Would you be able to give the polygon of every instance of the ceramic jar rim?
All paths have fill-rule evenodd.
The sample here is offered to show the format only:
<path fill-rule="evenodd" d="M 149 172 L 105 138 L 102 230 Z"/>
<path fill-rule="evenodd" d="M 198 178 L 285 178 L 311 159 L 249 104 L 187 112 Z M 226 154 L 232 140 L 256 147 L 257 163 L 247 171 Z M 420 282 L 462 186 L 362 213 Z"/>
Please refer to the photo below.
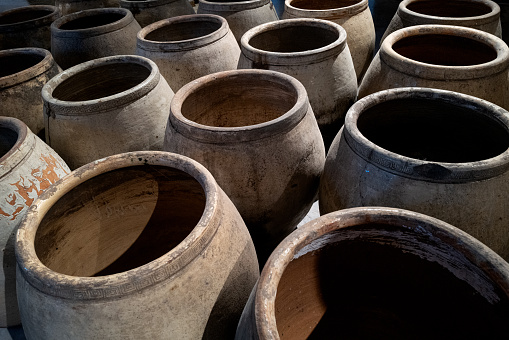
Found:
<path fill-rule="evenodd" d="M 116 155 L 97 160 L 81 167 L 61 179 L 35 200 L 22 220 L 16 236 L 16 259 L 22 276 L 34 287 L 49 295 L 80 300 L 97 300 L 124 296 L 157 284 L 176 274 L 191 262 L 202 252 L 212 239 L 219 226 L 221 218 L 218 213 L 217 206 L 220 201 L 219 187 L 208 170 L 197 162 L 185 156 L 159 151 L 139 151 Z M 82 183 L 111 171 L 139 167 L 151 166 L 165 166 L 182 171 L 191 176 L 200 184 L 205 194 L 205 208 L 199 221 L 186 238 L 164 255 L 141 266 L 125 271 L 105 276 L 91 277 L 72 276 L 56 272 L 45 266 L 39 259 L 36 253 L 34 242 L 39 225 L 53 205 L 67 193 L 73 190 Z"/>
<path fill-rule="evenodd" d="M 180 0 L 120 0 L 120 6 L 129 10 L 132 8 L 151 8 L 161 6 L 175 2 Z"/>
<path fill-rule="evenodd" d="M 421 160 L 404 156 L 382 148 L 365 137 L 359 130 L 357 124 L 359 117 L 368 109 L 382 103 L 399 99 L 423 99 L 447 103 L 468 109 L 477 114 L 487 117 L 505 128 L 507 135 L 509 135 L 509 113 L 501 107 L 484 100 L 471 96 L 451 91 L 416 87 L 390 89 L 378 92 L 365 97 L 353 104 L 346 114 L 344 126 L 342 132 L 348 146 L 360 157 L 380 168 L 397 175 L 417 180 L 438 183 L 465 183 L 489 179 L 509 171 L 509 148 L 497 156 L 488 159 L 470 162 L 458 163 L 452 163 Z M 425 166 L 431 166 L 448 170 L 449 174 L 441 179 L 434 176 L 429 176 L 425 173 L 416 170 Z"/>
<path fill-rule="evenodd" d="M 38 76 L 42 74 L 47 71 L 55 65 L 55 62 L 50 52 L 41 48 L 30 47 L 26 48 L 20 48 L 4 50 L 0 51 L 0 57 L 7 55 L 28 54 L 39 55 L 43 57 L 41 61 L 34 65 L 16 73 L 11 74 L 4 77 L 0 77 L 0 88 L 2 89 L 16 85 L 25 82 Z"/>
<path fill-rule="evenodd" d="M 477 79 L 493 75 L 507 70 L 509 66 L 509 48 L 503 40 L 491 34 L 475 29 L 465 27 L 442 25 L 418 25 L 400 29 L 387 36 L 380 46 L 379 55 L 380 59 L 390 67 L 404 74 L 419 78 L 447 81 L 448 80 L 456 80 Z M 496 52 L 497 56 L 494 60 L 482 64 L 463 66 L 448 66 L 431 64 L 418 61 L 405 57 L 396 52 L 392 46 L 397 42 L 405 38 L 424 35 L 444 35 L 461 37 L 473 40 L 488 46 Z"/>
<path fill-rule="evenodd" d="M 255 9 L 263 6 L 270 3 L 272 6 L 271 0 L 251 0 L 231 2 L 216 2 L 204 0 L 200 0 L 198 6 L 199 9 L 200 7 L 209 11 L 226 12 L 236 12 L 244 10 Z"/>
<path fill-rule="evenodd" d="M 133 15 L 128 9 L 122 8 L 98 8 L 94 9 L 84 10 L 66 15 L 54 21 L 51 26 L 51 33 L 52 37 L 66 38 L 75 39 L 96 36 L 119 30 L 129 25 L 131 22 L 135 20 Z M 116 14 L 120 14 L 124 15 L 122 18 L 108 24 L 97 26 L 81 29 L 74 29 L 66 30 L 59 28 L 69 22 L 86 17 L 104 14 L 109 14 L 107 13 Z"/>
<path fill-rule="evenodd" d="M 0 17 L 3 16 L 18 12 L 29 12 L 35 10 L 48 10 L 48 14 L 37 18 L 25 21 L 8 24 L 0 24 L 0 32 L 17 32 L 22 31 L 28 29 L 33 29 L 36 27 L 48 26 L 58 18 L 60 17 L 60 12 L 58 8 L 54 6 L 50 5 L 32 5 L 23 7 L 11 9 L 0 13 Z"/>
<path fill-rule="evenodd" d="M 155 88 L 159 82 L 161 77 L 158 67 L 154 62 L 144 57 L 132 55 L 120 55 L 96 59 L 76 65 L 60 73 L 47 82 L 43 87 L 41 92 L 47 114 L 53 116 L 57 115 L 61 116 L 86 115 L 98 114 L 113 109 L 125 106 L 144 96 Z M 105 97 L 83 101 L 70 101 L 60 100 L 52 96 L 54 90 L 65 81 L 78 74 L 100 66 L 120 63 L 132 63 L 144 66 L 151 71 L 149 76 L 137 85 L 127 90 Z"/>
<path fill-rule="evenodd" d="M 346 45 L 347 37 L 347 33 L 340 25 L 333 22 L 317 19 L 298 18 L 294 19 L 288 19 L 262 24 L 247 31 L 242 37 L 240 43 L 242 54 L 251 61 L 255 61 L 262 60 L 264 64 L 273 65 L 303 65 L 320 62 L 337 56 L 343 51 Z M 249 44 L 252 39 L 261 34 L 272 31 L 276 31 L 288 27 L 317 27 L 338 34 L 338 38 L 333 42 L 325 46 L 315 49 L 297 52 L 275 52 L 256 48 Z"/>
<path fill-rule="evenodd" d="M 402 209 L 379 207 L 356 207 L 342 210 L 324 215 L 312 221 L 297 229 L 278 245 L 263 268 L 259 281 L 255 287 L 254 312 L 258 334 L 261 339 L 279 339 L 279 335 L 275 315 L 275 302 L 279 283 L 289 263 L 295 258 L 306 254 L 310 250 L 304 248 L 315 240 L 325 235 L 341 229 L 354 229 L 359 225 L 370 223 L 378 223 L 397 226 L 409 230 L 426 238 L 437 238 L 451 244 L 450 238 L 458 238 L 462 241 L 452 245 L 454 249 L 465 256 L 475 266 L 480 267 L 489 279 L 501 286 L 504 292 L 509 295 L 509 265 L 498 255 L 479 241 L 461 230 L 445 222 L 423 214 Z M 403 220 L 405 224 L 397 223 Z"/>
<path fill-rule="evenodd" d="M 338 19 L 347 17 L 351 17 L 360 13 L 368 8 L 368 0 L 361 0 L 357 3 L 349 6 L 334 8 L 335 9 L 317 10 L 302 9 L 291 5 L 293 0 L 285 0 L 284 8 L 284 12 L 288 15 L 300 17 L 304 17 L 328 20 Z"/>
<path fill-rule="evenodd" d="M 229 27 L 226 19 L 217 15 L 209 14 L 192 14 L 190 15 L 184 15 L 161 20 L 147 26 L 140 30 L 137 35 L 137 48 L 147 51 L 165 51 L 176 52 L 196 49 L 213 43 L 221 39 L 229 33 Z M 220 27 L 212 33 L 191 39 L 172 41 L 155 41 L 144 38 L 149 34 L 157 30 L 174 24 L 182 23 L 184 22 L 212 22 L 219 23 Z"/>
<path fill-rule="evenodd" d="M 7 128 L 13 131 L 17 134 L 17 139 L 14 145 L 7 153 L 0 157 L 0 179 L 6 175 L 32 153 L 35 143 L 35 135 L 30 135 L 27 125 L 20 120 L 12 117 L 6 117 L 0 116 L 0 127 Z"/>
<path fill-rule="evenodd" d="M 188 138 L 196 141 L 213 143 L 217 144 L 237 142 L 245 142 L 267 138 L 290 130 L 296 126 L 305 116 L 310 107 L 307 93 L 303 85 L 297 79 L 282 73 L 273 71 L 252 69 L 239 70 L 225 71 L 204 76 L 187 84 L 179 90 L 178 90 L 173 99 L 170 106 L 169 124 L 173 126 L 174 130 Z M 187 118 L 183 115 L 181 110 L 184 103 L 190 95 L 200 90 L 205 83 L 208 87 L 212 83 L 240 77 L 247 77 L 261 81 L 271 81 L 279 85 L 290 87 L 296 91 L 296 100 L 294 105 L 290 110 L 276 118 L 262 123 L 237 127 L 217 127 L 200 124 Z"/>

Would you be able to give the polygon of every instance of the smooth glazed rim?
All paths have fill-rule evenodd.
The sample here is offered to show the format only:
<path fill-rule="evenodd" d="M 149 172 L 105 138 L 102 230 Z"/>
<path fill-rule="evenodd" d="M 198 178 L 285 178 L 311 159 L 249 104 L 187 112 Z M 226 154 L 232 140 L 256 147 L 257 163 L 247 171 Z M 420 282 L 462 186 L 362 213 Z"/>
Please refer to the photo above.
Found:
<path fill-rule="evenodd" d="M 147 51 L 165 51 L 176 52 L 180 51 L 191 50 L 211 44 L 221 39 L 229 33 L 229 27 L 226 19 L 217 15 L 209 14 L 192 14 L 190 15 L 184 15 L 161 20 L 151 24 L 140 30 L 137 35 L 137 48 Z M 215 31 L 206 35 L 191 39 L 172 41 L 155 41 L 144 38 L 149 34 L 161 28 L 183 22 L 212 22 L 219 23 L 220 27 Z"/>
<path fill-rule="evenodd" d="M 230 2 L 215 2 L 204 0 L 199 0 L 198 10 L 202 9 L 203 10 L 217 12 L 237 12 L 245 10 L 254 9 L 261 7 L 270 3 L 271 5 L 271 0 L 253 0 Z"/>
<path fill-rule="evenodd" d="M 181 155 L 158 151 L 140 151 L 116 155 L 97 160 L 81 167 L 62 178 L 35 200 L 23 219 L 17 232 L 15 248 L 18 267 L 25 280 L 44 293 L 49 295 L 78 300 L 99 300 L 107 298 L 121 297 L 144 289 L 157 284 L 176 274 L 194 260 L 207 246 L 215 234 L 221 222 L 221 217 L 217 209 L 220 193 L 219 187 L 208 170 L 196 161 Z M 67 193 L 86 181 L 111 171 L 128 168 L 152 166 L 165 166 L 182 171 L 194 178 L 204 190 L 206 203 L 202 216 L 196 225 L 183 241 L 161 257 L 136 268 L 126 271 L 105 276 L 91 277 L 82 277 L 63 274 L 51 270 L 40 261 L 36 253 L 34 242 L 39 225 L 53 205 Z"/>
<path fill-rule="evenodd" d="M 26 48 L 20 48 L 4 50 L 0 51 L 0 58 L 4 56 L 13 55 L 30 54 L 43 56 L 43 59 L 39 63 L 21 71 L 4 77 L 0 77 L 0 89 L 2 89 L 16 85 L 25 82 L 38 76 L 46 72 L 54 66 L 55 62 L 50 52 L 46 49 L 31 47 Z"/>
<path fill-rule="evenodd" d="M 7 128 L 16 132 L 18 137 L 12 148 L 0 158 L 0 178 L 4 177 L 14 169 L 25 159 L 31 154 L 35 146 L 35 135 L 29 133 L 29 129 L 25 123 L 18 119 L 11 117 L 0 116 L 0 127 Z"/>
<path fill-rule="evenodd" d="M 305 116 L 310 106 L 306 90 L 302 84 L 297 79 L 282 73 L 273 71 L 252 69 L 225 71 L 204 76 L 189 83 L 176 92 L 170 106 L 170 112 L 168 124 L 172 126 L 175 131 L 190 139 L 201 142 L 208 142 L 218 144 L 237 142 L 244 142 L 264 139 L 290 130 L 296 126 Z M 266 81 L 271 81 L 279 85 L 293 88 L 297 95 L 297 100 L 293 107 L 288 111 L 275 119 L 258 124 L 238 127 L 217 127 L 200 124 L 184 117 L 181 110 L 186 99 L 191 95 L 202 88 L 205 83 L 208 87 L 212 83 L 217 82 L 221 82 L 229 78 L 235 79 L 245 77 L 256 79 L 261 82 Z"/>
<path fill-rule="evenodd" d="M 507 70 L 509 66 L 509 48 L 503 40 L 491 34 L 475 29 L 465 27 L 442 25 L 418 25 L 400 29 L 388 35 L 382 43 L 379 52 L 380 59 L 390 67 L 401 73 L 415 77 L 425 79 L 442 80 L 446 81 L 453 80 L 477 79 L 493 75 Z M 435 65 L 414 60 L 403 56 L 397 53 L 392 46 L 399 41 L 405 38 L 420 35 L 446 35 L 467 38 L 485 44 L 491 48 L 496 52 L 497 56 L 494 60 L 481 64 L 464 66 L 455 66 Z"/>
<path fill-rule="evenodd" d="M 339 55 L 344 49 L 346 45 L 347 35 L 346 31 L 338 24 L 328 21 L 318 19 L 299 18 L 293 19 L 280 20 L 259 25 L 247 31 L 242 37 L 240 43 L 241 52 L 247 58 L 252 61 L 263 61 L 264 64 L 275 65 L 299 65 L 319 62 Z M 256 48 L 250 45 L 251 38 L 252 39 L 260 34 L 288 27 L 297 27 L 299 26 L 316 27 L 333 32 L 338 34 L 338 39 L 332 43 L 321 48 L 298 52 L 273 52 Z"/>
<path fill-rule="evenodd" d="M 76 65 L 60 73 L 45 84 L 42 89 L 42 96 L 46 110 L 46 114 L 53 116 L 58 116 L 87 115 L 100 113 L 127 105 L 144 96 L 155 88 L 160 80 L 160 73 L 156 64 L 148 58 L 132 55 L 120 55 L 96 59 Z M 110 96 L 84 101 L 66 101 L 57 99 L 52 95 L 55 89 L 66 80 L 78 74 L 100 66 L 109 65 L 120 63 L 131 63 L 144 66 L 151 71 L 149 76 L 137 85 L 129 89 Z"/>
<path fill-rule="evenodd" d="M 449 244 L 483 272 L 488 278 L 499 286 L 505 294 L 509 296 L 509 265 L 498 255 L 479 241 L 461 230 L 445 222 L 423 214 L 401 209 L 381 207 L 360 207 L 341 210 L 324 215 L 300 227 L 279 244 L 268 260 L 262 271 L 259 281 L 255 287 L 254 312 L 259 339 L 279 339 L 275 315 L 275 303 L 278 285 L 289 263 L 295 258 L 307 253 L 305 247 L 315 240 L 326 234 L 342 229 L 353 229 L 357 226 L 369 223 L 378 223 L 397 226 L 409 230 L 428 239 L 432 238 L 442 240 Z M 450 239 L 457 239 L 462 241 L 453 244 Z"/>
<path fill-rule="evenodd" d="M 360 115 L 368 109 L 384 102 L 398 99 L 415 98 L 439 101 L 466 108 L 486 117 L 503 126 L 509 136 L 509 112 L 490 102 L 468 95 L 445 90 L 413 87 L 398 88 L 381 91 L 367 96 L 354 103 L 347 113 L 345 119 L 343 134 L 348 145 L 355 153 L 366 161 L 388 172 L 412 179 L 437 183 L 465 183 L 488 179 L 502 174 L 509 171 L 509 148 L 502 153 L 495 157 L 474 162 L 452 163 L 420 160 L 401 155 L 385 149 L 375 144 L 365 137 L 359 130 L 357 124 Z M 423 173 L 413 170 L 426 165 L 431 165 L 449 170 L 449 174 L 443 178 L 430 177 Z"/>
<path fill-rule="evenodd" d="M 120 7 L 124 8 L 129 10 L 133 8 L 139 9 L 140 8 L 151 8 L 161 6 L 175 2 L 180 0 L 144 0 L 146 1 L 140 0 L 135 0 L 131 1 L 127 0 L 120 0 L 119 5 L 120 3 Z"/>
<path fill-rule="evenodd" d="M 315 10 L 303 9 L 292 6 L 291 4 L 293 0 L 285 0 L 284 9 L 284 14 L 294 17 L 305 17 L 319 19 L 330 20 L 343 18 L 347 17 L 351 17 L 360 13 L 368 9 L 368 0 L 361 0 L 357 3 L 349 6 L 335 8 L 333 9 L 319 10 Z"/>
<path fill-rule="evenodd" d="M 9 15 L 16 12 L 28 12 L 34 10 L 48 10 L 48 14 L 38 18 L 16 23 L 0 25 L 0 32 L 16 32 L 35 28 L 44 26 L 48 26 L 60 17 L 60 12 L 56 6 L 48 5 L 32 5 L 30 6 L 22 7 L 9 10 L 0 13 L 0 17 L 3 16 Z"/>

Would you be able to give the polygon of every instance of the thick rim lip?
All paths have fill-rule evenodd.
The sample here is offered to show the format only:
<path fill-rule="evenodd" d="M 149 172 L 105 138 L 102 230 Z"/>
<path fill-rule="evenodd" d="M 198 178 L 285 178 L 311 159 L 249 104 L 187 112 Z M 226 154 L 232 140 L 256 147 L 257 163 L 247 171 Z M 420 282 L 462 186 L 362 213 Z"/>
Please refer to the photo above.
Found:
<path fill-rule="evenodd" d="M 388 35 L 382 43 L 379 52 L 380 59 L 392 68 L 402 73 L 412 76 L 426 79 L 443 80 L 456 80 L 475 79 L 485 77 L 505 71 L 509 66 L 509 47 L 499 38 L 491 34 L 475 29 L 465 27 L 442 25 L 418 25 L 400 29 Z M 485 44 L 491 48 L 497 53 L 497 57 L 493 60 L 482 64 L 462 66 L 449 66 L 429 64 L 411 59 L 398 54 L 392 47 L 395 43 L 405 38 L 424 35 L 447 35 L 467 38 Z"/>
<path fill-rule="evenodd" d="M 271 0 L 252 0 L 232 2 L 215 2 L 204 0 L 199 0 L 198 11 L 201 9 L 206 9 L 207 11 L 230 12 L 235 12 L 243 10 L 254 9 L 265 5 L 271 3 Z"/>
<path fill-rule="evenodd" d="M 229 27 L 226 19 L 217 15 L 209 14 L 192 14 L 190 15 L 184 15 L 161 20 L 151 24 L 140 30 L 137 34 L 137 48 L 148 51 L 177 51 L 190 50 L 211 44 L 227 35 L 229 31 Z M 210 22 L 219 23 L 220 27 L 215 31 L 209 34 L 190 39 L 171 41 L 155 41 L 144 38 L 149 34 L 159 29 L 175 24 L 181 23 L 183 22 Z"/>
<path fill-rule="evenodd" d="M 210 173 L 206 168 L 197 162 L 185 156 L 159 151 L 142 151 L 120 154 L 97 160 L 75 170 L 61 179 L 45 191 L 41 196 L 36 199 L 21 222 L 17 232 L 15 246 L 17 262 L 21 273 L 28 282 L 45 293 L 56 296 L 67 297 L 70 293 L 74 299 L 83 300 L 94 300 L 104 298 L 102 294 L 106 290 L 111 290 L 123 285 L 129 285 L 136 287 L 135 291 L 154 285 L 174 275 L 194 259 L 193 246 L 198 247 L 200 253 L 210 241 L 214 235 L 219 225 L 218 220 L 217 206 L 219 199 L 219 187 Z M 104 174 L 110 171 L 147 165 L 166 166 L 183 171 L 193 177 L 203 188 L 205 195 L 205 208 L 199 221 L 185 239 L 164 255 L 139 267 L 127 271 L 105 276 L 93 277 L 83 277 L 61 274 L 50 269 L 41 262 L 36 254 L 34 242 L 38 226 L 52 206 L 66 194 L 88 180 Z M 147 276 L 163 270 L 165 277 L 148 280 Z M 117 291 L 106 297 L 125 296 L 125 292 Z M 96 292 L 88 295 L 83 292 Z M 180 266 L 177 261 L 184 262 Z M 75 279 L 81 280 L 78 284 Z"/>
<path fill-rule="evenodd" d="M 376 145 L 364 136 L 359 130 L 357 125 L 358 119 L 366 110 L 380 103 L 403 98 L 417 98 L 441 101 L 470 109 L 504 126 L 509 136 L 509 113 L 502 108 L 489 102 L 472 96 L 445 90 L 413 87 L 391 89 L 378 92 L 365 97 L 353 104 L 346 114 L 343 132 L 347 144 L 361 157 L 367 161 L 387 171 L 409 178 L 431 182 L 446 183 L 466 183 L 491 178 L 509 171 L 509 148 L 496 157 L 473 162 L 457 163 L 451 163 L 420 160 L 400 155 Z M 451 175 L 441 179 L 428 177 L 423 174 L 415 173 L 414 168 L 426 165 L 437 165 L 451 171 Z M 387 166 L 375 160 L 380 159 L 389 159 L 393 166 Z"/>
<path fill-rule="evenodd" d="M 247 58 L 253 61 L 263 60 L 264 63 L 272 65 L 296 65 L 320 62 L 338 55 L 343 51 L 346 45 L 347 33 L 341 26 L 333 22 L 318 19 L 299 18 L 295 19 L 288 19 L 271 22 L 259 25 L 247 31 L 242 37 L 240 43 L 242 54 Z M 253 47 L 250 43 L 251 39 L 259 35 L 270 31 L 274 31 L 288 27 L 298 27 L 296 26 L 312 27 L 316 27 L 333 32 L 338 34 L 338 38 L 333 42 L 320 48 L 297 52 L 274 52 L 260 49 Z"/>
<path fill-rule="evenodd" d="M 360 13 L 368 8 L 368 0 L 362 0 L 355 4 L 348 6 L 340 7 L 331 9 L 321 10 L 315 10 L 303 9 L 290 5 L 294 0 L 285 0 L 284 9 L 284 13 L 291 16 L 300 17 L 306 16 L 307 17 L 321 19 L 329 19 L 339 18 L 347 16 L 353 16 Z"/>
<path fill-rule="evenodd" d="M 1 178 L 8 174 L 32 152 L 35 144 L 35 137 L 29 138 L 29 130 L 26 124 L 20 120 L 12 117 L 6 117 L 0 116 L 0 126 L 14 131 L 18 136 L 16 142 L 9 151 L 0 157 L 0 178 Z"/>
<path fill-rule="evenodd" d="M 169 122 L 175 131 L 190 139 L 202 142 L 209 142 L 219 144 L 224 143 L 252 141 L 270 137 L 293 128 L 303 119 L 310 107 L 309 102 L 305 88 L 297 79 L 282 73 L 273 71 L 252 69 L 239 70 L 225 71 L 201 77 L 187 84 L 176 93 L 171 103 L 170 108 Z M 247 77 L 253 79 L 265 80 L 268 79 L 274 83 L 294 89 L 297 95 L 295 103 L 291 109 L 275 119 L 258 124 L 239 127 L 218 127 L 203 125 L 195 122 L 187 118 L 183 115 L 181 110 L 184 102 L 192 94 L 202 89 L 203 85 L 212 86 L 211 83 L 222 82 L 231 78 L 238 78 L 240 77 Z"/>
<path fill-rule="evenodd" d="M 54 77 L 43 86 L 41 93 L 48 115 L 76 115 L 95 114 L 104 111 L 124 106 L 145 95 L 156 87 L 160 79 L 160 73 L 156 64 L 148 58 L 134 55 L 120 55 L 96 59 L 74 66 L 60 73 Z M 78 74 L 97 67 L 119 63 L 133 63 L 144 66 L 151 71 L 149 76 L 137 85 L 129 89 L 110 96 L 84 101 L 67 101 L 56 99 L 53 95 L 54 90 L 65 81 Z M 86 111 L 83 107 L 87 107 Z"/>
<path fill-rule="evenodd" d="M 461 243 L 455 244 L 454 248 L 463 255 L 476 266 L 480 267 L 488 277 L 502 287 L 505 293 L 509 295 L 509 265 L 498 255 L 479 241 L 457 228 L 445 222 L 426 215 L 401 209 L 381 207 L 360 207 L 342 210 L 324 215 L 300 227 L 279 244 L 270 257 L 263 269 L 259 280 L 255 288 L 255 307 L 262 306 L 262 310 L 255 308 L 255 315 L 257 331 L 261 339 L 279 339 L 275 314 L 275 301 L 279 282 L 288 265 L 303 248 L 314 240 L 328 233 L 341 229 L 354 228 L 359 224 L 368 223 L 380 223 L 400 226 L 414 231 L 419 234 L 446 239 L 457 238 L 461 239 Z M 395 217 L 405 220 L 405 225 L 392 223 Z"/>
<path fill-rule="evenodd" d="M 14 23 L 10 24 L 6 24 L 0 25 L 0 31 L 6 32 L 7 31 L 19 31 L 27 29 L 33 29 L 34 27 L 47 26 L 53 22 L 60 17 L 60 13 L 59 9 L 55 6 L 49 5 L 30 5 L 32 6 L 27 6 L 13 9 L 2 12 L 0 16 L 4 16 L 9 15 L 16 12 L 29 12 L 35 10 L 48 10 L 49 14 L 33 19 Z"/>
<path fill-rule="evenodd" d="M 4 50 L 0 51 L 0 58 L 4 56 L 24 54 L 28 55 L 32 54 L 41 56 L 44 58 L 41 61 L 34 65 L 19 72 L 8 75 L 0 78 L 0 88 L 5 88 L 13 86 L 24 82 L 34 78 L 42 74 L 52 68 L 56 64 L 50 52 L 41 48 L 29 47 L 26 48 L 20 48 Z"/>
<path fill-rule="evenodd" d="M 144 0 L 146 1 L 139 0 L 135 1 L 135 0 L 131 1 L 127 0 L 120 0 L 119 5 L 120 3 L 120 7 L 125 8 L 129 10 L 133 8 L 151 8 L 165 5 L 176 1 L 178 0 Z"/>

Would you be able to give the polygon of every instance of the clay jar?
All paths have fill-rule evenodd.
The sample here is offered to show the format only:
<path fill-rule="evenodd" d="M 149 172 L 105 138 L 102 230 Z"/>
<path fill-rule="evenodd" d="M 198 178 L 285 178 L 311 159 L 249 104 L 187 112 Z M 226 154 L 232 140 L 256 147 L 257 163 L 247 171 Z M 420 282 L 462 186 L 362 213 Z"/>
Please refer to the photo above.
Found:
<path fill-rule="evenodd" d="M 136 20 L 142 28 L 157 21 L 177 16 L 195 14 L 195 11 L 188 0 L 120 0 L 120 6 L 127 9 L 132 12 Z"/>
<path fill-rule="evenodd" d="M 382 40 L 390 34 L 395 31 L 402 28 L 418 25 L 433 24 L 459 26 L 474 28 L 493 34 L 501 39 L 502 32 L 500 18 L 500 8 L 495 2 L 488 0 L 459 0 L 451 1 L 429 0 L 406 0 L 401 2 L 396 13 L 384 34 Z"/>
<path fill-rule="evenodd" d="M 47 5 L 35 5 L 31 6 L 23 7 L 13 9 L 0 13 L 0 50 L 27 47 L 37 47 L 49 50 L 51 46 L 51 34 L 50 27 L 53 22 L 61 16 L 59 11 L 55 6 Z"/>
<path fill-rule="evenodd" d="M 352 57 L 358 81 L 360 82 L 370 63 L 373 57 L 375 45 L 375 30 L 371 13 L 368 7 L 368 0 L 285 0 L 285 10 L 283 15 L 283 19 L 299 18 L 312 18 L 332 21 L 342 26 L 345 30 L 347 34 L 347 41 Z"/>
<path fill-rule="evenodd" d="M 203 339 L 224 339 L 233 337 L 239 317 L 259 274 L 254 247 L 242 218 L 208 171 L 195 161 L 182 156 L 161 152 L 136 152 L 112 156 L 89 164 L 77 170 L 54 186 L 52 192 L 36 201 L 19 229 L 16 240 L 18 298 L 24 331 L 28 339 Z"/>
<path fill-rule="evenodd" d="M 482 243 L 453 226 L 428 216 L 404 210 L 375 207 L 368 207 L 343 210 L 325 215 L 299 228 L 279 245 L 264 268 L 243 313 L 235 339 L 328 339 L 332 338 L 387 339 L 428 339 L 437 336 L 447 338 L 496 338 L 509 332 L 509 265 Z"/>
<path fill-rule="evenodd" d="M 93 9 L 67 15 L 54 22 L 51 27 L 51 31 L 52 39 L 51 43 L 53 56 L 58 64 L 64 69 L 68 68 L 83 62 L 103 57 L 117 55 L 125 55 L 134 54 L 136 46 L 136 34 L 141 28 L 134 18 L 131 12 L 122 8 L 103 8 L 101 9 Z"/>
<path fill-rule="evenodd" d="M 59 9 L 63 15 L 74 13 L 80 11 L 99 8 L 110 7 L 118 7 L 120 0 L 55 0 L 54 3 Z"/>
<path fill-rule="evenodd" d="M 382 44 L 359 88 L 358 98 L 361 98 L 375 92 L 396 87 L 417 86 L 450 90 L 475 96 L 489 101 L 507 109 L 509 108 L 509 87 L 508 78 L 509 56 L 509 48 L 502 40 L 490 34 L 474 29 L 456 26 L 434 25 L 420 25 L 401 29 L 388 36 Z"/>
<path fill-rule="evenodd" d="M 264 263 L 277 244 L 294 229 L 310 208 L 314 200 L 319 177 L 323 168 L 325 152 L 319 129 L 308 101 L 304 86 L 294 78 L 282 73 L 264 70 L 238 70 L 218 73 L 203 77 L 186 85 L 177 92 L 171 106 L 170 115 L 165 137 L 164 150 L 189 156 L 207 167 L 236 206 L 247 225 L 254 242 L 260 264 Z"/>
<path fill-rule="evenodd" d="M 407 209 L 423 213 L 443 220 L 467 232 L 488 246 L 504 258 L 509 260 L 509 232 L 506 225 L 509 220 L 509 113 L 497 106 L 474 97 L 448 91 L 419 88 L 402 88 L 382 91 L 361 99 L 353 105 L 347 114 L 342 132 L 336 137 L 330 149 L 320 184 L 320 210 L 322 214 L 351 207 L 376 205 Z"/>
<path fill-rule="evenodd" d="M 159 72 L 156 64 L 145 58 L 137 56 L 114 56 L 98 59 L 78 65 L 61 73 L 49 81 L 42 89 L 42 95 L 44 102 L 44 117 L 46 133 L 46 142 L 56 150 L 69 165 L 73 169 L 100 158 L 123 152 L 143 150 L 161 150 L 166 123 L 173 92 Z"/>
<path fill-rule="evenodd" d="M 60 69 L 53 59 L 51 53 L 45 49 L 37 48 L 22 48 L 0 51 L 0 116 L 8 116 L 17 118 L 23 121 L 36 134 L 43 134 L 44 123 L 43 112 L 43 102 L 41 96 L 41 90 L 44 84 L 60 72 Z"/>
<path fill-rule="evenodd" d="M 15 284 L 16 276 L 15 267 L 14 240 L 16 228 L 35 199 L 54 182 L 71 171 L 56 153 L 34 134 L 30 130 L 24 123 L 17 119 L 6 117 L 0 117 L 0 198 L 0 256 L 0 327 L 14 326 L 20 323 Z"/>
<path fill-rule="evenodd" d="M 269 0 L 252 0 L 242 1 L 200 0 L 197 13 L 200 14 L 214 14 L 226 18 L 235 38 L 239 43 L 243 34 L 252 28 L 265 23 L 279 20 L 272 2 Z"/>
<path fill-rule="evenodd" d="M 290 19 L 261 25 L 250 30 L 242 37 L 241 44 L 242 54 L 239 63 L 239 68 L 251 68 L 268 69 L 288 74 L 299 80 L 305 87 L 327 150 L 343 123 L 345 114 L 349 107 L 355 102 L 357 94 L 357 80 L 349 49 L 346 41 L 347 37 L 344 29 L 339 25 L 328 21 L 313 19 Z"/>
<path fill-rule="evenodd" d="M 216 15 L 199 15 L 195 14 L 162 20 L 148 26 L 143 29 L 138 33 L 136 54 L 149 58 L 157 64 L 161 73 L 174 91 L 178 91 L 184 85 L 202 76 L 217 72 L 236 69 L 240 54 L 240 49 L 225 19 Z"/>

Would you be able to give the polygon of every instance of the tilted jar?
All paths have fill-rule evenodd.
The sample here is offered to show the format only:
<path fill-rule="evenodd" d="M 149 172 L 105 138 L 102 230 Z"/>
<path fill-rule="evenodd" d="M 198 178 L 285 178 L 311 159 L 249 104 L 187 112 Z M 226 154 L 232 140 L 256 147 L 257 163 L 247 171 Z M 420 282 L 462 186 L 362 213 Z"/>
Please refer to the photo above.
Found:
<path fill-rule="evenodd" d="M 158 21 L 177 16 L 195 14 L 195 11 L 188 0 L 120 0 L 120 7 L 130 10 L 134 17 L 141 27 L 144 27 Z"/>

